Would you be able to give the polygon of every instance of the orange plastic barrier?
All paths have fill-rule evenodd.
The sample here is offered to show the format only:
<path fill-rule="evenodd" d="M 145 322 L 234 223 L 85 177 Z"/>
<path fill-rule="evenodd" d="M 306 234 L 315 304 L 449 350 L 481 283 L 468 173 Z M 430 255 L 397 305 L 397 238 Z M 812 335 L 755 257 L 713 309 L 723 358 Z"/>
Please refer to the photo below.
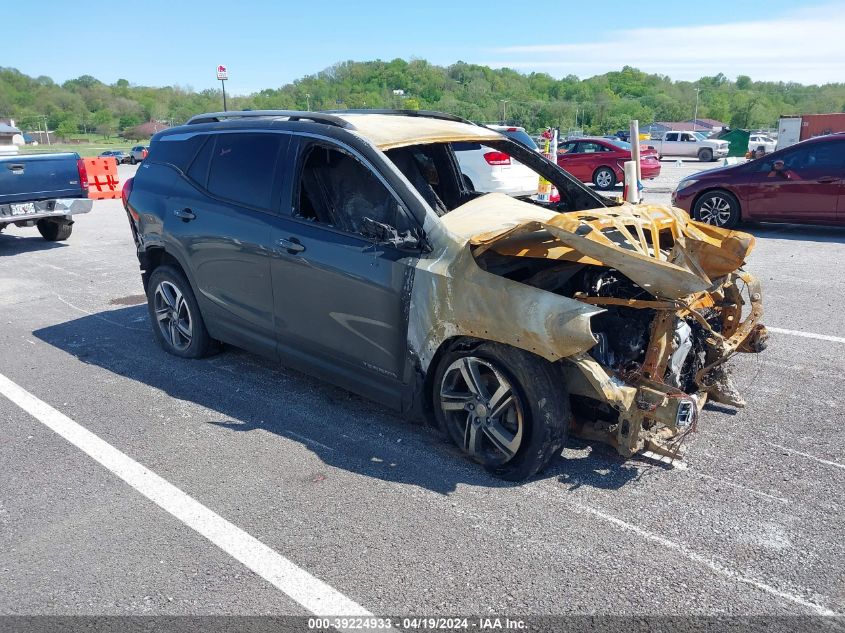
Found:
<path fill-rule="evenodd" d="M 88 197 L 92 199 L 115 199 L 121 197 L 121 190 L 119 186 L 119 179 L 117 169 L 117 161 L 112 157 L 84 158 L 84 163 L 86 168 L 89 186 L 88 193 Z"/>

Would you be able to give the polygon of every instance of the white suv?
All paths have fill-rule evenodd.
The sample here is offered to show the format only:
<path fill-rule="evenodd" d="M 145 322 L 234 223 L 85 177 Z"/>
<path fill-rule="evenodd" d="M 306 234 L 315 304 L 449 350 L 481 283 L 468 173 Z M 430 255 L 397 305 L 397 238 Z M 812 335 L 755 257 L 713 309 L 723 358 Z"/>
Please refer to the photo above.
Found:
<path fill-rule="evenodd" d="M 465 142 L 456 142 L 452 144 L 467 187 L 476 191 L 487 193 L 496 192 L 516 196 L 534 195 L 538 192 L 539 180 L 535 172 L 513 159 L 509 155 L 479 143 Z M 536 144 L 522 127 L 495 125 L 488 125 L 487 127 L 529 147 L 535 151 L 539 151 Z"/>

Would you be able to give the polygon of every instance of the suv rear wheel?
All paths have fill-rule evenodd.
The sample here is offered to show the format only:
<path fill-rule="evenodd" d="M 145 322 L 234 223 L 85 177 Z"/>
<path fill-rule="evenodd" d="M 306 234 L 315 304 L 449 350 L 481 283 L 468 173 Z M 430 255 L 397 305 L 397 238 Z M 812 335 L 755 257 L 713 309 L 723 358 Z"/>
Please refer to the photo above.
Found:
<path fill-rule="evenodd" d="M 197 303 L 190 285 L 182 272 L 166 264 L 155 269 L 151 275 L 147 287 L 148 309 L 155 336 L 162 348 L 169 353 L 185 358 L 201 358 L 209 353 L 212 341 L 206 329 Z"/>
<path fill-rule="evenodd" d="M 484 343 L 472 349 L 458 349 L 445 354 L 438 365 L 433 382 L 433 407 L 439 424 L 459 448 L 493 474 L 507 480 L 524 480 L 542 470 L 563 446 L 570 416 L 568 395 L 554 366 L 546 361 L 525 351 L 493 343 Z"/>

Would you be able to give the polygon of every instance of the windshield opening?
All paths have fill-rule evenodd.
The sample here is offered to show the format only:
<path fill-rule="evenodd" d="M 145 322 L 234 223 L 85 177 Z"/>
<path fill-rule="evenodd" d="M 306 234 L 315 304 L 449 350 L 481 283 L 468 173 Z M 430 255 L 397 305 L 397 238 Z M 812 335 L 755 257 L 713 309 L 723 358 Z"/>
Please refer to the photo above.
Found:
<path fill-rule="evenodd" d="M 483 144 L 467 142 L 421 144 L 388 150 L 385 154 L 412 185 L 436 214 L 441 216 L 479 197 L 492 193 L 503 193 L 521 201 L 559 212 L 566 212 L 616 206 L 616 202 L 595 193 L 536 151 L 508 138 L 500 141 L 487 141 Z M 551 184 L 546 190 L 540 185 L 544 182 Z"/>

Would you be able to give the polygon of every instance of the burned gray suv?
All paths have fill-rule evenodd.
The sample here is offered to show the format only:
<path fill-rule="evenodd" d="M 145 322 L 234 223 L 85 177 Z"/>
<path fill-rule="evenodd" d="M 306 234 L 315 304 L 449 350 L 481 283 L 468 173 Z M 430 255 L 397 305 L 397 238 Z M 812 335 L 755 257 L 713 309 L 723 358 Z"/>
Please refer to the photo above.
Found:
<path fill-rule="evenodd" d="M 123 192 L 135 242 L 155 337 L 168 353 L 200 359 L 222 342 L 259 353 L 393 407 L 410 417 L 433 419 L 464 452 L 501 478 L 523 479 L 534 475 L 559 453 L 568 432 L 613 445 L 621 454 L 679 458 L 680 441 L 693 427 L 707 397 L 736 406 L 744 404 L 725 371 L 725 362 L 736 352 L 758 353 L 765 346 L 760 285 L 742 266 L 754 242 L 750 235 L 693 222 L 684 211 L 665 206 L 624 204 L 598 196 L 541 155 L 485 127 L 440 113 L 400 111 L 334 112 L 250 111 L 205 114 L 154 136 L 148 157 Z M 453 145 L 475 143 L 537 172 L 538 193 L 515 197 L 475 190 L 461 176 Z"/>

